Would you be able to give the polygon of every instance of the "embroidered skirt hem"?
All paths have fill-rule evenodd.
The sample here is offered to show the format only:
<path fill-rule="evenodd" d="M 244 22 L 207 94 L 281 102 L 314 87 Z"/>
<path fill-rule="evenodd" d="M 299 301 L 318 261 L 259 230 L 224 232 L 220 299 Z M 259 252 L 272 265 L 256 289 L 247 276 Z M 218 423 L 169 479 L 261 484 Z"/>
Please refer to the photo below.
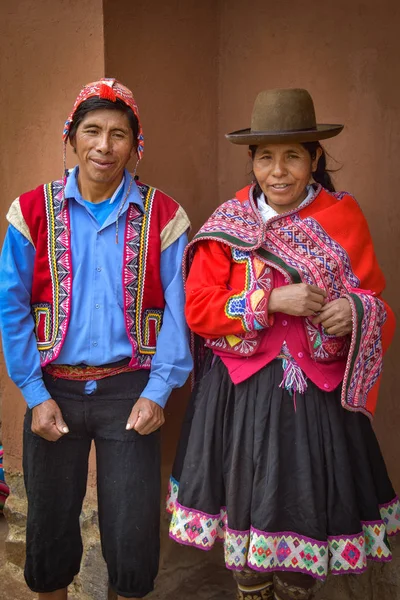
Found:
<path fill-rule="evenodd" d="M 363 573 L 367 567 L 367 560 L 390 561 L 391 553 L 388 537 L 400 532 L 400 503 L 391 485 L 378 444 L 369 419 L 363 414 L 346 411 L 340 404 L 340 389 L 329 393 L 322 392 L 310 381 L 304 394 L 297 394 L 295 406 L 289 392 L 279 387 L 282 377 L 281 361 L 275 361 L 241 384 L 233 385 L 221 360 L 217 358 L 208 364 L 193 393 L 184 424 L 170 483 L 167 508 L 172 514 L 170 537 L 180 543 L 209 551 L 217 541 L 223 542 L 226 567 L 232 570 L 241 570 L 246 566 L 259 571 L 299 571 L 323 580 L 329 571 L 334 574 Z"/>
<path fill-rule="evenodd" d="M 329 570 L 333 575 L 352 574 L 362 574 L 367 568 L 367 560 L 386 562 L 391 560 L 392 554 L 387 537 L 400 532 L 400 526 L 396 516 L 400 514 L 400 500 L 396 497 L 391 502 L 381 507 L 382 520 L 362 523 L 362 529 L 357 535 L 330 536 L 324 542 L 307 537 L 294 532 L 264 532 L 252 527 L 247 531 L 237 531 L 229 528 L 227 511 L 224 506 L 218 515 L 210 515 L 180 505 L 176 500 L 179 489 L 179 483 L 171 477 L 167 502 L 167 509 L 172 515 L 169 537 L 181 544 L 191 546 L 206 551 L 211 550 L 216 542 L 222 542 L 224 546 L 225 564 L 228 569 L 240 571 L 247 566 L 256 571 L 291 571 L 304 573 L 324 581 Z"/>

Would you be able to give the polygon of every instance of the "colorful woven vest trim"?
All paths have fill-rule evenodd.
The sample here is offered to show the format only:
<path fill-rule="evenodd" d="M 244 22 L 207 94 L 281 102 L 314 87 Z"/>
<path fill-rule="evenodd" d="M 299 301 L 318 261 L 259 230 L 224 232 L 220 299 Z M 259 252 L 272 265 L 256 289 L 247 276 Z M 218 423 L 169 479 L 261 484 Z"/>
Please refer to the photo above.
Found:
<path fill-rule="evenodd" d="M 132 347 L 132 357 L 129 365 L 133 368 L 150 368 L 152 357 L 156 350 L 156 341 L 161 326 L 165 302 L 160 273 L 160 252 L 174 242 L 189 227 L 189 222 L 183 210 L 175 201 L 158 190 L 141 183 L 137 183 L 144 201 L 144 213 L 133 202 L 129 206 L 126 217 L 123 266 L 124 310 L 127 333 Z M 32 242 L 36 249 L 31 299 L 32 309 L 35 321 L 35 331 L 42 367 L 54 361 L 60 352 L 67 333 L 70 315 L 72 286 L 72 267 L 68 201 L 62 203 L 62 181 L 54 181 L 25 194 L 14 202 L 8 216 L 11 223 Z M 151 263 L 151 269 L 146 268 Z"/>

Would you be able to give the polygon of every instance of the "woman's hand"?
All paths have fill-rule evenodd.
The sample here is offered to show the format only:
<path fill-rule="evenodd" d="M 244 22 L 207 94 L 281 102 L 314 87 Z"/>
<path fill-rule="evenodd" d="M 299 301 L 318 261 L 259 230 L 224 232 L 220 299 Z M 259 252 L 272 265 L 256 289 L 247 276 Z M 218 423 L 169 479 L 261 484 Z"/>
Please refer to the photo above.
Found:
<path fill-rule="evenodd" d="M 327 303 L 322 308 L 319 315 L 315 318 L 312 321 L 314 325 L 322 324 L 327 334 L 341 337 L 350 334 L 352 331 L 352 311 L 349 301 L 345 298 L 340 298 Z"/>
<path fill-rule="evenodd" d="M 321 311 L 324 305 L 327 293 L 324 290 L 316 286 L 302 283 L 287 285 L 273 289 L 269 297 L 268 312 L 270 314 L 277 312 L 281 312 L 289 315 L 298 316 L 310 316 L 315 315 Z"/>

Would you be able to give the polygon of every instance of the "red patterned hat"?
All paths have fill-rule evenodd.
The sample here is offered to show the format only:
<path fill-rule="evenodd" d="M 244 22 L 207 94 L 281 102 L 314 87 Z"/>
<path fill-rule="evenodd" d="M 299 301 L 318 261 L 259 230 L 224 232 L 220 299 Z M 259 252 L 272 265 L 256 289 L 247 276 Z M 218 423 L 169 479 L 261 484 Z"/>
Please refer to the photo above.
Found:
<path fill-rule="evenodd" d="M 134 113 L 138 121 L 137 152 L 139 160 L 142 158 L 144 149 L 144 140 L 143 131 L 140 123 L 138 107 L 131 91 L 115 79 L 111 78 L 103 78 L 98 81 L 87 84 L 81 91 L 76 100 L 72 111 L 64 125 L 63 136 L 64 145 L 66 144 L 69 134 L 71 125 L 75 112 L 82 102 L 90 98 L 95 96 L 115 102 L 118 98 L 125 103 Z"/>

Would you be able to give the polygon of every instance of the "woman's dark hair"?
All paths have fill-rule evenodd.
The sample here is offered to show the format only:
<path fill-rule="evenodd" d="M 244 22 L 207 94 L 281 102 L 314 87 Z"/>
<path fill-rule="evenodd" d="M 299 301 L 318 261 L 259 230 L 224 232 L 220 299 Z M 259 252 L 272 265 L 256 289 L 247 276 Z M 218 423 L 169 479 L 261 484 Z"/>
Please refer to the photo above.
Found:
<path fill-rule="evenodd" d="M 317 149 L 320 148 L 322 152 L 317 164 L 317 168 L 312 174 L 315 181 L 320 184 L 326 189 L 331 192 L 335 192 L 336 191 L 331 178 L 330 173 L 331 171 L 326 168 L 326 152 L 318 140 L 314 142 L 308 142 L 300 144 L 309 152 L 312 160 L 316 158 Z"/>
<path fill-rule="evenodd" d="M 133 133 L 133 138 L 136 147 L 139 127 L 138 120 L 131 108 L 126 105 L 122 100 L 118 99 L 115 102 L 94 96 L 86 100 L 80 104 L 75 113 L 70 128 L 69 139 L 73 140 L 76 134 L 77 128 L 84 118 L 88 113 L 98 109 L 117 110 L 127 115 L 128 121 Z"/>
<path fill-rule="evenodd" d="M 312 161 L 315 159 L 318 147 L 323 151 L 318 161 L 316 170 L 312 174 L 315 181 L 320 184 L 329 191 L 335 192 L 335 188 L 332 181 L 330 174 L 331 171 L 326 168 L 326 152 L 319 141 L 307 142 L 300 144 L 309 152 Z M 257 181 L 253 194 L 255 199 L 256 199 L 263 193 Z M 249 148 L 253 160 L 257 149 L 256 144 L 249 146 Z"/>

